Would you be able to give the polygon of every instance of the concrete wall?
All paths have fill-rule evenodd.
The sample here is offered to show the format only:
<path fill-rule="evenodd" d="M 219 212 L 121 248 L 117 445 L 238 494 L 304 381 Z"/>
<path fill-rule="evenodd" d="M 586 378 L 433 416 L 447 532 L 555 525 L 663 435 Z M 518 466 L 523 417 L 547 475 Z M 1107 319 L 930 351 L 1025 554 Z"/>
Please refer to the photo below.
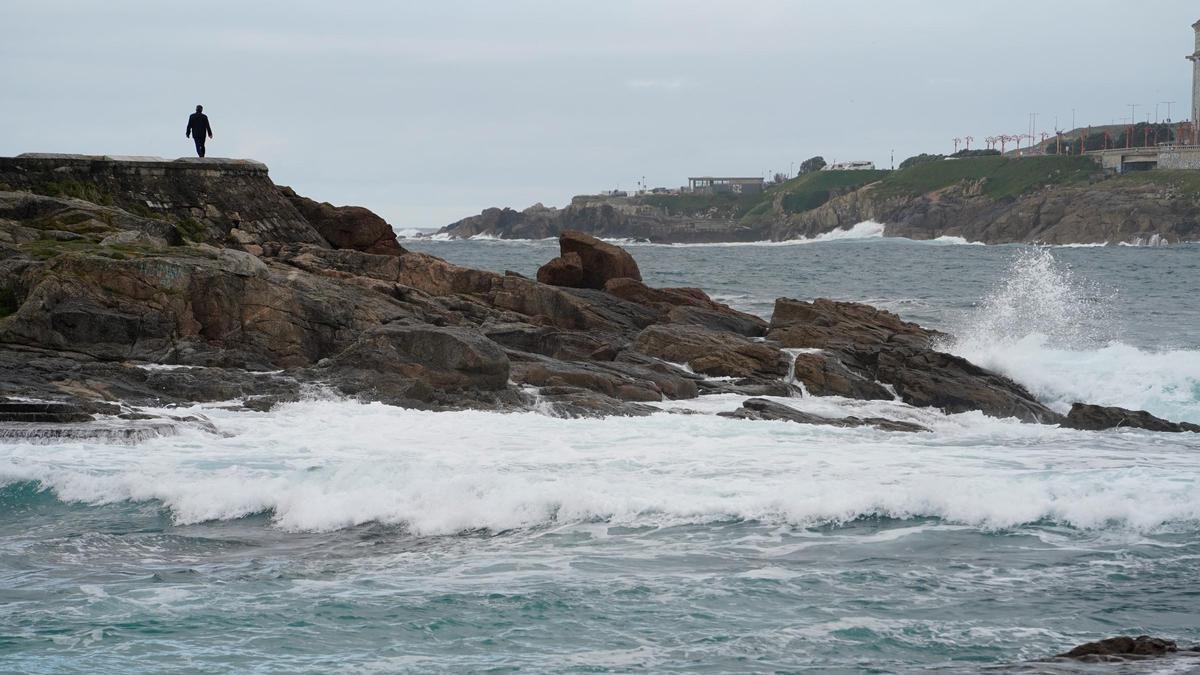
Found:
<path fill-rule="evenodd" d="M 1171 169 L 1200 170 L 1200 147 L 1178 148 L 1164 148 L 1159 154 L 1159 169 Z"/>

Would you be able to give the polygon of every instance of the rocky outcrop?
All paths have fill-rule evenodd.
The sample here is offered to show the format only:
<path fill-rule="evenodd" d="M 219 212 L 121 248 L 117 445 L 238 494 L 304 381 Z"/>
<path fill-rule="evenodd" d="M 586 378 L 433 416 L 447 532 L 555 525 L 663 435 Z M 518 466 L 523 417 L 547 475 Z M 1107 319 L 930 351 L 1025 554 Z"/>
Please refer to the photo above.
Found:
<path fill-rule="evenodd" d="M 785 347 L 821 349 L 842 368 L 863 380 L 891 386 L 901 400 L 915 406 L 939 408 L 951 414 L 977 410 L 994 417 L 1015 417 L 1030 422 L 1055 423 L 1062 417 L 1040 403 L 1027 390 L 1007 378 L 974 365 L 962 358 L 936 350 L 933 346 L 937 333 L 903 321 L 893 314 L 865 305 L 819 299 L 811 303 L 783 298 L 778 300 L 767 337 Z M 818 389 L 825 383 L 824 378 L 806 381 L 807 369 L 796 372 L 797 381 Z"/>
<path fill-rule="evenodd" d="M 1108 407 L 1079 403 L 1074 403 L 1062 425 L 1073 429 L 1097 431 L 1118 428 L 1130 428 L 1161 432 L 1193 432 L 1200 433 L 1200 425 L 1186 423 L 1175 423 L 1155 416 L 1146 411 L 1135 411 L 1117 407 Z"/>
<path fill-rule="evenodd" d="M 123 211 L 122 221 L 134 217 L 158 221 L 161 227 L 172 230 L 168 239 L 220 245 L 257 245 L 267 242 L 308 243 L 327 246 L 326 241 L 269 179 L 266 165 L 254 161 L 211 158 L 191 158 L 169 161 L 156 158 L 132 158 L 101 156 L 28 154 L 13 158 L 0 157 L 0 191 L 13 191 L 67 199 L 93 213 L 96 207 Z M 76 216 L 64 213 L 46 219 L 70 225 Z"/>
<path fill-rule="evenodd" d="M 367 209 L 355 206 L 336 207 L 326 202 L 317 202 L 298 195 L 290 187 L 281 187 L 280 191 L 310 224 L 333 246 L 340 249 L 352 249 L 368 253 L 388 255 L 399 255 L 405 252 L 398 242 L 393 228 L 380 217 Z"/>
<path fill-rule="evenodd" d="M 490 208 L 475 216 L 468 217 L 441 229 L 439 234 L 462 239 L 477 237 L 512 239 L 544 239 L 559 236 L 563 231 L 574 230 L 609 239 L 636 239 L 659 243 L 707 243 L 731 241 L 749 242 L 766 239 L 769 235 L 767 223 L 740 223 L 736 209 L 727 208 L 703 209 L 694 212 L 674 213 L 669 210 L 634 200 L 611 199 L 599 197 L 577 197 L 566 209 L 548 208 L 539 204 L 522 211 L 505 208 Z"/>
<path fill-rule="evenodd" d="M 1072 243 L 1174 243 L 1200 240 L 1200 204 L 1195 196 L 1171 187 L 1169 182 L 1138 181 L 1130 179 L 1117 179 L 1080 185 L 1058 185 L 999 200 L 981 193 L 979 182 L 964 182 L 927 193 L 899 196 L 872 185 L 831 200 L 825 205 L 772 224 L 768 237 L 775 240 L 809 237 L 835 229 L 845 229 L 867 220 L 886 223 L 885 236 L 927 240 L 948 236 L 990 244 L 1021 243 L 1067 244 Z"/>
<path fill-rule="evenodd" d="M 617 279 L 630 279 L 641 282 L 641 274 L 636 262 L 628 252 L 618 247 L 577 231 L 566 231 L 559 236 L 560 256 L 538 269 L 537 281 L 551 285 L 597 289 L 604 289 L 607 282 Z"/>
<path fill-rule="evenodd" d="M 880 181 L 854 183 L 854 187 L 825 189 L 812 185 L 771 187 L 756 201 L 694 195 L 579 196 L 565 209 L 548 209 L 539 205 L 523 212 L 493 209 L 443 228 L 441 232 L 453 237 L 546 238 L 571 228 L 604 238 L 630 238 L 662 243 L 777 241 L 809 238 L 869 221 L 885 224 L 884 236 L 928 240 L 946 236 L 990 244 L 1013 243 L 1173 243 L 1200 240 L 1200 196 L 1184 172 L 1159 171 L 1141 175 L 1110 176 L 1080 159 L 1046 157 L 1027 159 L 980 158 L 947 160 L 959 163 L 980 162 L 958 182 L 950 182 L 927 165 L 897 172 Z M 788 203 L 792 196 L 801 196 L 802 206 Z"/>
<path fill-rule="evenodd" d="M 628 251 L 577 232 L 562 235 L 560 261 L 538 280 L 459 267 L 440 259 L 394 246 L 384 222 L 364 210 L 331 207 L 276 188 L 257 165 L 151 162 L 63 159 L 72 195 L 43 195 L 55 174 L 53 160 L 0 161 L 13 190 L 0 192 L 0 395 L 39 401 L 40 407 L 10 414 L 66 415 L 54 423 L 69 424 L 70 409 L 101 416 L 139 414 L 113 404 L 150 406 L 220 400 L 262 411 L 317 387 L 366 400 L 433 409 L 536 410 L 564 415 L 647 415 L 653 403 L 719 393 L 747 396 L 833 395 L 866 400 L 900 399 L 910 404 L 1046 422 L 1062 421 L 1018 384 L 937 349 L 941 335 L 864 304 L 779 299 L 771 324 L 717 302 L 698 288 L 650 288 Z M 913 431 L 912 425 L 876 419 L 816 420 L 766 401 L 752 401 L 735 413 L 742 417 Z M 135 206 L 148 189 L 213 214 L 201 226 L 187 225 L 173 207 L 152 211 Z M 1121 420 L 1170 431 L 1161 421 L 1121 410 Z M 227 220 L 240 195 L 251 195 L 241 220 L 244 230 Z M 1074 413 L 1079 425 L 1114 412 Z M 246 182 L 215 196 L 207 192 L 241 180 Z"/>
<path fill-rule="evenodd" d="M 1116 662 L 1161 657 L 1176 653 L 1180 650 L 1175 641 L 1144 635 L 1135 637 L 1120 636 L 1083 644 L 1056 656 L 1060 658 L 1091 662 Z"/>

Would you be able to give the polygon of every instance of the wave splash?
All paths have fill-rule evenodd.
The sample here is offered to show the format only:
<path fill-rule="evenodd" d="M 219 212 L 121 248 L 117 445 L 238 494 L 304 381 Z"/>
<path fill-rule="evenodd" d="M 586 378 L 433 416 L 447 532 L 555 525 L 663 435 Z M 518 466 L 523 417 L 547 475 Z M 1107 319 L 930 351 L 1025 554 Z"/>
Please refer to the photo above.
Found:
<path fill-rule="evenodd" d="M 287 405 L 266 415 L 205 410 L 230 437 L 188 435 L 150 440 L 136 448 L 79 443 L 56 446 L 5 446 L 0 454 L 0 485 L 26 483 L 0 495 L 0 517 L 7 517 L 30 498 L 30 484 L 64 502 L 97 505 L 131 502 L 162 503 L 179 525 L 270 514 L 275 526 L 288 531 L 329 531 L 371 523 L 398 525 L 417 535 L 444 535 L 482 529 L 496 532 L 593 521 L 651 527 L 742 520 L 808 526 L 845 523 L 867 517 L 926 518 L 993 530 L 1049 522 L 1082 529 L 1155 530 L 1200 522 L 1200 472 L 1184 439 L 1171 437 L 1131 454 L 1122 434 L 1099 437 L 1081 448 L 1080 432 L 987 418 L 971 413 L 952 417 L 929 412 L 936 434 L 912 437 L 869 430 L 848 430 L 665 413 L 637 419 L 564 420 L 535 414 L 437 413 L 339 401 L 311 401 Z"/>
<path fill-rule="evenodd" d="M 1116 293 L 1080 277 L 1045 248 L 1020 250 L 1004 277 L 942 348 L 987 368 L 999 371 L 1019 382 L 1050 406 L 1065 413 L 1075 401 L 1145 410 L 1178 421 L 1200 422 L 1200 350 L 1145 350 L 1120 342 L 1116 334 L 1118 321 L 1112 310 Z"/>

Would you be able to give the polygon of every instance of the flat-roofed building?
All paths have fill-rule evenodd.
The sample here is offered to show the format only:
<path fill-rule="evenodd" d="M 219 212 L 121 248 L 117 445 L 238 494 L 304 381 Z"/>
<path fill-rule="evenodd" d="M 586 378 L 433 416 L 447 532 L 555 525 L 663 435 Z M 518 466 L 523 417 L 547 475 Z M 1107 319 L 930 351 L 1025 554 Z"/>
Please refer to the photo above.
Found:
<path fill-rule="evenodd" d="M 751 194 L 763 192 L 765 182 L 762 177 L 724 177 L 705 176 L 701 177 L 689 177 L 689 192 L 705 194 L 726 193 Z"/>

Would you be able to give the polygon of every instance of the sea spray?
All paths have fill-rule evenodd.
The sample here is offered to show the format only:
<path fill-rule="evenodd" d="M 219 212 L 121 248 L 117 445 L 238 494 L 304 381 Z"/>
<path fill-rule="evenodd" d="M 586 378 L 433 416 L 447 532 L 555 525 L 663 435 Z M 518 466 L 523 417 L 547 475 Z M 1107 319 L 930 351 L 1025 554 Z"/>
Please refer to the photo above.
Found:
<path fill-rule="evenodd" d="M 981 303 L 953 333 L 956 337 L 942 345 L 944 349 L 1013 378 L 1049 405 L 1065 413 L 1075 401 L 1145 410 L 1181 421 L 1200 422 L 1200 350 L 1147 351 L 1120 342 L 1113 310 L 1117 293 L 1080 276 L 1054 257 L 1049 248 L 1021 249 L 1003 277 Z"/>

